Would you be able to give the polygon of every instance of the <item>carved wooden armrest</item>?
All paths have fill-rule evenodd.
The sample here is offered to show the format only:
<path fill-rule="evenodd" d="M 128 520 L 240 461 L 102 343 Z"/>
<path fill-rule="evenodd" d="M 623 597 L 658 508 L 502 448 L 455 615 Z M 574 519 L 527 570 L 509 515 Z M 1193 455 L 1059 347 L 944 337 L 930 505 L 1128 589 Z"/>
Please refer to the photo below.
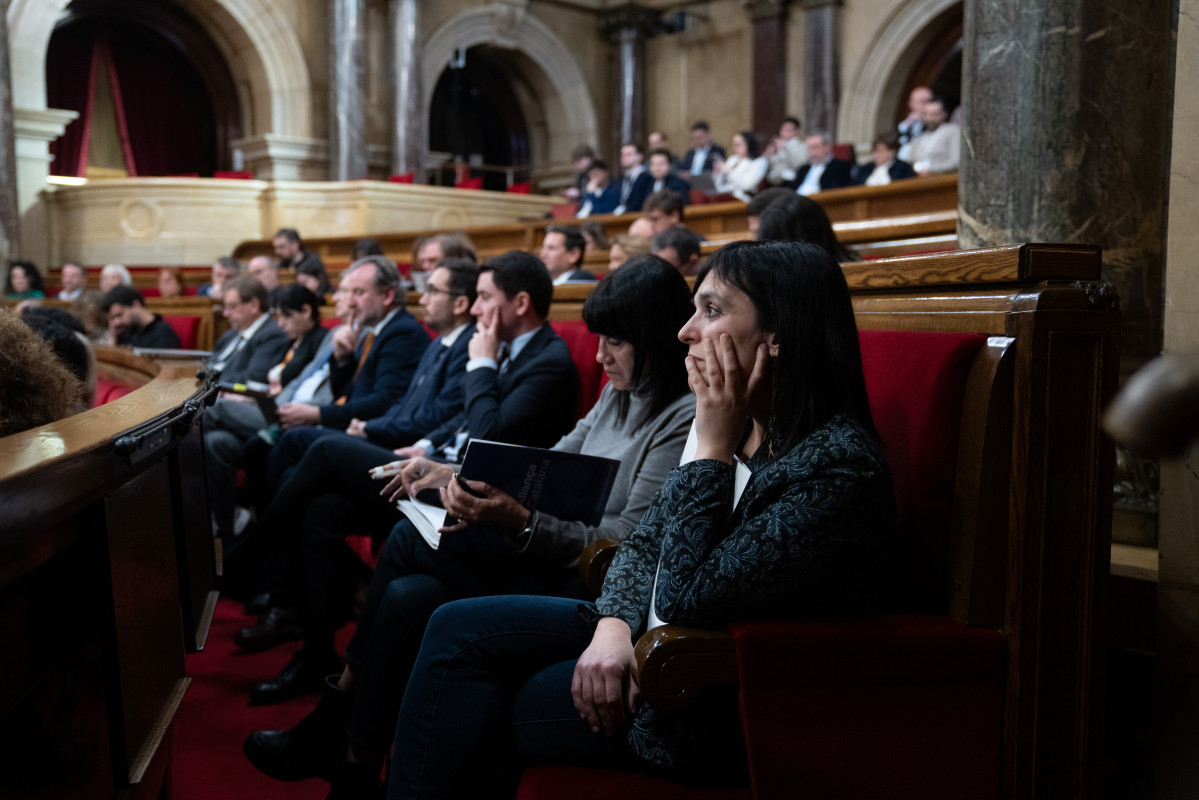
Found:
<path fill-rule="evenodd" d="M 669 625 L 664 625 L 647 632 L 638 640 L 635 650 L 639 671 L 639 687 L 646 700 L 656 708 L 674 710 L 690 706 L 705 688 L 715 686 L 734 686 L 738 684 L 738 673 L 734 642 L 731 633 Z"/>
<path fill-rule="evenodd" d="M 598 596 L 608 569 L 615 555 L 619 542 L 614 540 L 606 539 L 597 539 L 588 543 L 580 554 L 578 562 L 578 569 L 580 577 L 584 583 L 593 594 Z"/>

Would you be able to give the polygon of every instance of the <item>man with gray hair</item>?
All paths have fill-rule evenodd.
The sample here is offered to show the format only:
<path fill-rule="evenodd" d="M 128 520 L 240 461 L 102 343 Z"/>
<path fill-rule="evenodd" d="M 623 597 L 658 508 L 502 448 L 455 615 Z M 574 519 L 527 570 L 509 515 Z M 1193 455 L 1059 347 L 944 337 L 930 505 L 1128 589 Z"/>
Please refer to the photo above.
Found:
<path fill-rule="evenodd" d="M 354 262 L 342 276 L 341 288 L 348 296 L 347 324 L 333 334 L 333 351 L 330 357 L 330 382 L 336 402 L 325 405 L 287 403 L 278 409 L 278 418 L 284 430 L 317 425 L 337 431 L 345 430 L 353 419 L 371 419 L 379 416 L 406 392 L 412 376 L 429 341 L 429 336 L 417 320 L 405 309 L 405 297 L 400 288 L 400 274 L 395 264 L 383 256 L 374 255 Z"/>
<path fill-rule="evenodd" d="M 814 133 L 807 138 L 809 162 L 799 169 L 794 180 L 786 185 L 802 195 L 810 195 L 818 192 L 852 185 L 852 165 L 849 161 L 834 158 L 831 138 L 825 133 Z"/>

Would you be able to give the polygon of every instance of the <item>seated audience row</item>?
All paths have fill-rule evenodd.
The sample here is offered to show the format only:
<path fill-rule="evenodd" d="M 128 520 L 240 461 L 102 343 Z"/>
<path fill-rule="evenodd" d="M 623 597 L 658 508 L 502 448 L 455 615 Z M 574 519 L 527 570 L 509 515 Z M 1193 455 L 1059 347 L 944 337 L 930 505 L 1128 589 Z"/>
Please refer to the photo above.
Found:
<path fill-rule="evenodd" d="M 574 566 L 585 543 L 597 537 L 619 539 L 634 528 L 681 453 L 694 411 L 694 398 L 687 390 L 681 343 L 672 335 L 689 315 L 688 288 L 678 272 L 654 257 L 643 257 L 599 284 L 584 306 L 588 327 L 601 336 L 598 358 L 611 380 L 596 405 L 554 449 L 617 458 L 621 465 L 601 523 L 593 528 L 526 509 L 506 494 L 485 483 L 469 482 L 473 496 L 452 480 L 453 468 L 420 458 L 395 465 L 403 470 L 383 491 L 392 498 L 438 488 L 446 507 L 460 522 L 444 532 L 443 547 L 432 551 L 410 523 L 403 520 L 392 529 L 373 579 L 341 676 L 327 684 L 317 710 L 292 731 L 266 731 L 251 735 L 246 744 L 247 755 L 263 771 L 287 781 L 315 775 L 362 790 L 374 785 L 394 731 L 407 673 L 412 670 L 425 621 L 437 606 L 451 599 L 483 595 L 529 593 L 579 597 L 582 593 Z M 508 532 L 506 538 L 480 551 L 466 544 L 473 541 L 465 532 L 459 547 L 452 536 L 470 524 L 485 524 Z M 483 265 L 503 284 L 512 278 L 499 276 L 512 268 L 495 262 L 519 257 L 511 254 Z M 332 657 L 332 631 L 325 629 L 320 637 Z M 526 279 L 531 286 L 543 280 L 531 264 Z M 347 724 L 351 763 L 342 760 L 347 744 Z M 500 432 L 503 441 L 517 440 Z"/>

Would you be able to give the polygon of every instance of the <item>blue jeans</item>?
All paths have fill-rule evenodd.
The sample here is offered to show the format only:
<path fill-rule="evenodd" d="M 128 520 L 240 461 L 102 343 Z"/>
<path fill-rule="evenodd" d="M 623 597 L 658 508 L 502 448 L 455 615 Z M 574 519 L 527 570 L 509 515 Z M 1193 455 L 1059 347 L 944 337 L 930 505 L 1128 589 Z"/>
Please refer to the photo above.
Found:
<path fill-rule="evenodd" d="M 394 526 L 374 570 L 354 636 L 346 650 L 346 661 L 356 673 L 355 700 L 348 732 L 351 742 L 366 753 L 385 754 L 394 734 L 399 710 L 429 619 L 441 605 L 455 600 L 491 595 L 536 594 L 581 596 L 583 589 L 574 572 L 516 556 L 498 557 L 491 555 L 480 557 L 430 548 L 411 523 L 404 519 Z M 578 600 L 565 600 L 573 609 Z"/>
<path fill-rule="evenodd" d="M 431 617 L 404 697 L 396 730 L 388 792 L 389 799 L 508 795 L 521 767 L 532 764 L 563 764 L 635 770 L 644 764 L 631 753 L 624 737 L 594 733 L 574 708 L 570 686 L 577 658 L 591 641 L 594 626 L 579 615 L 577 600 L 530 596 L 470 598 L 441 606 Z"/>

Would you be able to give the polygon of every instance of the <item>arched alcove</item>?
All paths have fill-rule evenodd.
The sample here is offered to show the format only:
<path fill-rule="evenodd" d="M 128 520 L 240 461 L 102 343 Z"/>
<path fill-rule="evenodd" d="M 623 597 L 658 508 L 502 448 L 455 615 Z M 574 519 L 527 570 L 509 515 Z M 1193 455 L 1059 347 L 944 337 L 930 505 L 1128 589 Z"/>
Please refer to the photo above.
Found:
<path fill-rule="evenodd" d="M 947 32 L 957 24 L 959 40 L 963 5 L 962 0 L 904 0 L 880 23 L 863 59 L 847 84 L 854 88 L 844 97 L 838 129 L 840 138 L 860 143 L 869 142 L 879 133 L 893 128 L 898 108 L 906 107 L 907 88 L 919 66 L 933 58 L 948 36 Z M 951 57 L 952 42 L 944 55 Z"/>
<path fill-rule="evenodd" d="M 47 103 L 52 107 L 77 111 L 79 115 L 52 149 L 56 174 L 82 174 L 82 166 L 76 164 L 86 131 L 90 140 L 120 135 L 116 127 L 107 132 L 89 118 L 88 109 L 94 102 L 106 106 L 120 97 L 120 118 L 129 136 L 129 151 L 139 176 L 197 173 L 208 177 L 216 170 L 230 168 L 230 143 L 242 135 L 241 109 L 233 80 L 216 45 L 199 24 L 176 5 L 146 0 L 74 0 L 64 13 L 49 42 L 46 61 Z M 106 86 L 114 89 L 117 97 L 99 90 Z M 118 166 L 125 170 L 130 166 L 118 157 Z M 105 116 L 95 109 L 91 117 Z"/>
<path fill-rule="evenodd" d="M 520 106 L 528 131 L 529 155 L 534 181 L 567 177 L 571 171 L 569 155 L 574 144 L 598 140 L 595 105 L 582 73 L 569 47 L 542 22 L 511 6 L 495 4 L 465 11 L 451 19 L 426 40 L 423 61 L 424 120 L 431 119 L 431 106 L 437 83 L 456 49 L 484 46 L 487 59 L 500 71 Z"/>
<path fill-rule="evenodd" d="M 515 182 L 527 181 L 530 161 L 528 127 L 519 100 L 502 67 L 503 54 L 493 60 L 488 46 L 477 46 L 467 51 L 464 63 L 445 69 L 437 82 L 432 100 L 429 124 L 429 150 L 466 158 L 478 155 L 486 166 L 517 168 L 512 177 Z M 506 175 L 486 170 L 482 175 L 485 189 L 504 191 L 507 184 Z"/>
<path fill-rule="evenodd" d="M 287 136 L 313 137 L 312 90 L 307 66 L 294 28 L 283 12 L 267 0 L 160 0 L 162 5 L 175 5 L 195 19 L 215 44 L 233 78 L 237 92 L 243 131 L 247 135 L 270 133 Z M 14 106 L 19 109 L 46 110 L 45 59 L 51 35 L 69 8 L 71 0 L 11 0 L 8 13 Z"/>

